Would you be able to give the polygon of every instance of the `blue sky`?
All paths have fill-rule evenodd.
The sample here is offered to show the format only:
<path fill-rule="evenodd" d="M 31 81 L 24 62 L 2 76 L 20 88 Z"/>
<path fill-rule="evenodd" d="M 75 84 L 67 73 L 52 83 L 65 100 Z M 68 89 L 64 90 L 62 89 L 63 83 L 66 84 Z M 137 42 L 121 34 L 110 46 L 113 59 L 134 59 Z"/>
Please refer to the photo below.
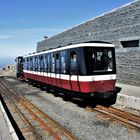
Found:
<path fill-rule="evenodd" d="M 44 35 L 50 37 L 71 28 L 79 24 L 89 20 L 97 16 L 128 3 L 135 0 L 0 0 L 0 61 L 4 58 L 14 58 L 19 55 L 23 55 L 32 52 L 36 51 L 37 42 L 43 40 Z"/>

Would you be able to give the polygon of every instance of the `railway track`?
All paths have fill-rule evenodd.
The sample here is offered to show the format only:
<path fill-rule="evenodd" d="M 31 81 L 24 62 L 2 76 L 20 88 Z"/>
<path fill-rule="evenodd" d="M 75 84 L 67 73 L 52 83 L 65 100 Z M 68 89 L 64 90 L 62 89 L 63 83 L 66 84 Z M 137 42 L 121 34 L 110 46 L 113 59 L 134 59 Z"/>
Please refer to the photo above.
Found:
<path fill-rule="evenodd" d="M 50 139 L 59 140 L 63 139 L 68 140 L 75 140 L 78 139 L 69 132 L 63 128 L 52 119 L 46 114 L 40 110 L 40 109 L 30 102 L 24 97 L 18 93 L 2 78 L 0 78 L 0 93 L 12 115 L 24 138 L 27 140 L 41 140 Z"/>
<path fill-rule="evenodd" d="M 100 105 L 97 105 L 96 108 L 93 108 L 89 106 L 86 107 L 86 109 L 91 111 L 92 113 L 92 111 L 96 111 L 110 118 L 122 123 L 128 127 L 134 129 L 136 129 L 140 131 L 140 117 L 138 116 L 125 111 L 124 111 L 111 107 L 108 108 Z"/>
<path fill-rule="evenodd" d="M 16 121 L 17 124 L 25 139 L 29 140 L 36 139 L 58 139 L 56 140 L 63 139 L 68 139 L 73 140 L 77 139 L 63 128 L 60 126 L 46 114 L 41 111 L 41 110 L 31 103 L 24 97 L 15 91 L 10 85 L 10 83 L 5 80 L 1 78 L 0 79 L 0 93 L 4 99 L 9 109 L 12 113 L 12 115 Z M 128 128 L 133 129 L 140 131 L 140 117 L 124 111 L 111 107 L 107 108 L 102 106 L 97 105 L 96 108 L 89 107 L 85 108 L 87 109 L 94 112 L 98 112 L 101 118 L 105 116 L 105 121 L 106 119 L 106 118 L 110 118 L 111 121 L 114 120 L 127 126 Z"/>

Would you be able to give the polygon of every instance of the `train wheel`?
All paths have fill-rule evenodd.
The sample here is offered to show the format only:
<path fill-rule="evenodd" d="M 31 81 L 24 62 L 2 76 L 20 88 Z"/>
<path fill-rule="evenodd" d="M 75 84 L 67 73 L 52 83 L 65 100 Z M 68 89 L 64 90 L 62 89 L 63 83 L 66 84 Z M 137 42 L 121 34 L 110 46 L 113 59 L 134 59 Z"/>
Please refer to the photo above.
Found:
<path fill-rule="evenodd" d="M 71 101 L 72 99 L 72 97 L 71 96 L 66 94 L 66 95 L 63 96 L 63 100 L 66 101 Z"/>
<path fill-rule="evenodd" d="M 110 98 L 105 99 L 101 99 L 99 102 L 99 104 L 100 104 L 104 106 L 109 107 L 111 105 L 115 104 L 116 102 L 117 94 L 113 94 Z"/>

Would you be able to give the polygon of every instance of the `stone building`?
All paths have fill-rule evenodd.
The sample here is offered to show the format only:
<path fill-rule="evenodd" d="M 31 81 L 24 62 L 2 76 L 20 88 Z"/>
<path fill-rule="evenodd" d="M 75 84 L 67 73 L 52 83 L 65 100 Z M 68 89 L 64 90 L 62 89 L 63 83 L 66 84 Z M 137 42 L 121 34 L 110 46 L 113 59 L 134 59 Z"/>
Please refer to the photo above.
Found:
<path fill-rule="evenodd" d="M 76 43 L 88 41 L 105 41 L 114 43 L 116 46 L 117 65 L 118 77 L 118 81 L 123 83 L 135 85 L 140 86 L 140 0 L 138 0 L 117 9 L 111 11 L 86 22 L 70 29 L 52 37 L 46 40 L 44 40 L 40 42 L 38 42 L 37 47 L 37 52 L 46 50 L 49 48 L 54 48 L 60 46 L 64 46 L 71 43 L 73 44 Z"/>

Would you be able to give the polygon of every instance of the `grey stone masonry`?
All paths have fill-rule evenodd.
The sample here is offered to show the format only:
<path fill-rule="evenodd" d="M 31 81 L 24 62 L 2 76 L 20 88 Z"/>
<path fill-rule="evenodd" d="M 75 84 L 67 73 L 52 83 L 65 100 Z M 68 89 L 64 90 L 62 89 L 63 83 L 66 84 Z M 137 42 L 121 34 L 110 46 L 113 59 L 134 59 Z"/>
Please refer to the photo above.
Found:
<path fill-rule="evenodd" d="M 118 82 L 122 83 L 129 84 L 133 85 L 138 86 L 140 87 L 140 47 L 136 48 L 129 48 L 117 49 L 116 51 L 116 55 L 117 61 L 116 59 L 117 67 L 117 78 Z"/>
<path fill-rule="evenodd" d="M 49 48 L 55 48 L 59 46 L 64 46 L 71 43 L 73 44 L 88 41 L 105 41 L 113 43 L 116 45 L 116 50 L 117 62 L 118 78 L 120 82 L 125 83 L 131 84 L 135 85 L 140 86 L 140 55 L 140 4 L 140 0 L 138 0 L 124 6 L 107 13 L 104 14 L 86 22 L 61 33 L 45 40 L 38 42 L 37 47 L 37 52 L 46 50 Z M 138 44 L 138 47 L 131 46 L 133 47 L 131 48 L 123 48 L 121 41 L 132 41 L 137 40 Z"/>
<path fill-rule="evenodd" d="M 122 47 L 120 41 L 133 40 L 140 40 L 140 0 L 139 0 L 121 8 L 119 8 L 103 15 L 95 18 L 94 19 L 77 26 L 73 28 L 63 32 L 48 39 L 40 42 L 38 42 L 37 48 L 37 52 L 45 50 L 49 48 L 55 48 L 59 46 L 63 46 L 68 44 L 71 43 L 76 43 L 88 41 L 105 41 L 114 43 L 117 47 Z"/>

